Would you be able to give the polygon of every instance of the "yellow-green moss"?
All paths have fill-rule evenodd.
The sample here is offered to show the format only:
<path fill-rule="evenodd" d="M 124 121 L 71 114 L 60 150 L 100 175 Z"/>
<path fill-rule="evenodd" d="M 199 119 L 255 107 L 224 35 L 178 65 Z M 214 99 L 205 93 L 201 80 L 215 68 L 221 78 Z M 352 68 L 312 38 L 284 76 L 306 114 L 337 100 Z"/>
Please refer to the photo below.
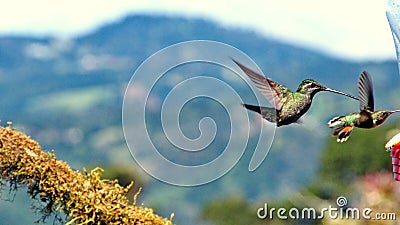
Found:
<path fill-rule="evenodd" d="M 116 180 L 107 180 L 101 179 L 102 169 L 98 168 L 82 173 L 73 170 L 64 162 L 56 159 L 54 153 L 47 153 L 43 151 L 38 143 L 22 133 L 17 131 L 10 126 L 6 127 L 0 127 L 0 179 L 7 182 L 15 188 L 19 185 L 26 185 L 28 188 L 28 194 L 32 197 L 39 197 L 41 201 L 46 202 L 50 213 L 59 211 L 68 215 L 69 220 L 66 224 L 77 224 L 75 225 L 87 224 L 172 224 L 173 213 L 169 219 L 161 217 L 155 214 L 152 209 L 141 206 L 136 206 L 136 193 L 134 202 L 130 202 L 125 196 L 132 184 L 126 187 L 119 185 Z"/>

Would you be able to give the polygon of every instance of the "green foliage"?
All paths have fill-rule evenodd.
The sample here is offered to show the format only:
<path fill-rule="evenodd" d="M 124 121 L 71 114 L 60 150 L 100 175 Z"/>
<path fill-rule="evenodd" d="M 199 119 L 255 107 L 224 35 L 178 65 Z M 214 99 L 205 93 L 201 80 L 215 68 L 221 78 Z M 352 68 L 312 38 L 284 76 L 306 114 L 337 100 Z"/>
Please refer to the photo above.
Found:
<path fill-rule="evenodd" d="M 386 152 L 384 146 L 388 139 L 388 134 L 392 134 L 395 129 L 394 125 L 388 126 L 384 125 L 380 127 L 372 129 L 359 129 L 355 128 L 348 141 L 344 143 L 337 143 L 335 138 L 330 138 L 321 158 L 321 165 L 319 173 L 319 178 L 314 182 L 318 186 L 325 186 L 326 190 L 331 192 L 346 191 L 350 189 L 349 184 L 353 182 L 357 177 L 370 173 L 384 170 L 391 171 L 391 161 L 390 154 Z M 324 193 L 320 193 L 324 198 Z"/>
<path fill-rule="evenodd" d="M 351 201 L 352 207 L 357 206 L 362 208 L 373 207 L 376 212 L 396 212 L 396 208 L 399 203 L 398 198 L 399 193 L 391 172 L 391 159 L 389 153 L 385 151 L 384 145 L 398 130 L 395 125 L 385 125 L 378 128 L 366 130 L 356 128 L 347 142 L 343 143 L 337 143 L 335 138 L 331 137 L 328 142 L 323 152 L 321 159 L 320 169 L 317 178 L 310 184 L 298 193 L 301 196 L 300 201 L 297 195 L 290 196 L 286 199 L 271 204 L 270 207 L 289 209 L 293 207 L 300 208 L 313 206 L 317 208 L 321 206 L 326 207 L 329 203 L 334 205 L 337 197 L 341 195 L 348 197 Z M 271 220 L 261 220 L 257 218 L 256 209 L 249 205 L 249 202 L 242 198 L 235 196 L 233 197 L 216 200 L 208 204 L 203 210 L 202 217 L 216 225 L 235 224 L 308 224 L 341 224 L 342 222 L 352 224 L 349 220 L 343 221 L 331 220 L 325 217 L 323 221 L 281 220 L 277 219 Z M 380 201 L 375 205 L 371 205 L 371 197 L 379 197 Z M 392 221 L 386 221 L 381 224 L 391 224 Z M 380 224 L 373 221 L 369 224 Z M 371 195 L 372 192 L 376 194 Z"/>
<path fill-rule="evenodd" d="M 250 206 L 247 201 L 243 198 L 238 196 L 233 196 L 222 199 L 217 199 L 209 203 L 204 209 L 202 213 L 202 218 L 207 221 L 211 222 L 216 225 L 221 225 L 244 224 L 255 224 L 253 225 L 262 224 L 266 224 L 262 220 L 258 219 L 256 213 L 256 209 Z"/>

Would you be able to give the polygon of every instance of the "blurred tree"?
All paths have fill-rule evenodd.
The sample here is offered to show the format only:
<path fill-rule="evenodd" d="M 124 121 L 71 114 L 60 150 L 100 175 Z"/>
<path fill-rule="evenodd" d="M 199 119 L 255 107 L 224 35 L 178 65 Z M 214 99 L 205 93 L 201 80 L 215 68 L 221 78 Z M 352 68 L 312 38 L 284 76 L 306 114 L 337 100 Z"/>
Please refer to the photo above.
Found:
<path fill-rule="evenodd" d="M 207 204 L 202 211 L 201 218 L 213 224 L 218 225 L 246 224 L 255 224 L 253 225 L 262 224 L 269 224 L 269 223 L 258 218 L 256 213 L 257 209 L 250 206 L 248 202 L 243 198 L 239 196 L 232 196 L 221 199 L 217 199 Z"/>
<path fill-rule="evenodd" d="M 362 129 L 355 129 L 347 142 L 343 143 L 337 143 L 335 138 L 331 138 L 328 142 L 321 158 L 319 174 L 317 178 L 309 188 L 319 196 L 323 198 L 334 198 L 337 193 L 349 193 L 353 188 L 350 184 L 354 182 L 359 177 L 373 172 L 384 171 L 391 171 L 391 159 L 389 153 L 385 151 L 384 145 L 392 135 L 398 131 L 394 125 L 390 125 L 368 130 Z"/>
<path fill-rule="evenodd" d="M 336 138 L 331 138 L 328 143 L 321 158 L 321 162 L 319 175 L 312 184 L 307 187 L 307 192 L 310 191 L 316 197 L 321 199 L 328 199 L 331 203 L 339 196 L 346 196 L 349 200 L 349 207 L 361 209 L 368 208 L 372 209 L 371 217 L 374 218 L 376 212 L 393 212 L 399 215 L 399 189 L 396 187 L 397 183 L 393 179 L 390 153 L 386 152 L 384 147 L 386 142 L 395 134 L 400 130 L 396 125 L 387 125 L 374 129 L 367 130 L 361 129 L 356 129 L 348 141 L 344 143 L 336 143 Z M 355 220 L 341 220 L 324 217 L 323 224 L 333 225 L 336 224 L 348 224 L 356 225 L 360 224 L 377 225 L 389 225 L 400 224 L 395 220 L 367 220 L 363 219 Z"/>

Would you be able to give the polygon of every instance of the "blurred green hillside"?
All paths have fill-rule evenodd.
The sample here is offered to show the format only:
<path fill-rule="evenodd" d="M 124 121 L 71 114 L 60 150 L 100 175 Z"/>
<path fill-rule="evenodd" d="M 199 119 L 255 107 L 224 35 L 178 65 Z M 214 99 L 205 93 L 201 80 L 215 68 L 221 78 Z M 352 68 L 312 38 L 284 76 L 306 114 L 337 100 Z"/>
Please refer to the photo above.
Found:
<path fill-rule="evenodd" d="M 99 166 L 104 167 L 118 165 L 143 180 L 145 187 L 138 201 L 157 209 L 157 213 L 166 216 L 175 213 L 174 221 L 178 224 L 197 224 L 205 220 L 219 224 L 213 211 L 217 208 L 225 208 L 220 204 L 237 205 L 226 212 L 240 215 L 243 206 L 243 214 L 257 218 L 254 209 L 265 201 L 286 204 L 293 195 L 308 189 L 320 198 L 331 199 L 347 192 L 351 198 L 353 188 L 345 185 L 357 181 L 358 177 L 379 170 L 390 171 L 390 159 L 382 147 L 388 137 L 384 135 L 399 120 L 399 115 L 394 115 L 387 121 L 388 127 L 367 131 L 354 131 L 347 144 L 339 144 L 332 138 L 326 124 L 329 118 L 358 110 L 358 103 L 342 96 L 323 93 L 317 95 L 310 110 L 303 119 L 304 123 L 278 128 L 269 156 L 255 172 L 248 172 L 248 165 L 257 141 L 256 135 L 252 136 L 242 159 L 227 175 L 209 184 L 190 188 L 173 186 L 158 181 L 143 172 L 134 161 L 125 143 L 121 124 L 122 104 L 125 88 L 135 70 L 147 58 L 160 49 L 182 41 L 202 39 L 218 41 L 234 46 L 249 55 L 269 77 L 293 89 L 305 78 L 312 78 L 329 87 L 357 95 L 357 80 L 361 70 L 368 70 L 373 77 L 376 108 L 396 109 L 400 107 L 400 101 L 398 89 L 399 79 L 397 65 L 394 60 L 374 62 L 352 62 L 330 57 L 320 52 L 286 44 L 249 30 L 227 28 L 206 20 L 155 16 L 134 15 L 119 21 L 105 25 L 90 33 L 70 39 L 6 36 L 0 37 L 0 116 L 2 123 L 12 120 L 16 127 L 31 136 L 49 150 L 54 149 L 59 159 L 63 160 L 76 169 Z M 231 129 L 225 120 L 225 114 L 213 102 L 201 101 L 185 108 L 187 117 L 182 116 L 181 124 L 189 138 L 198 136 L 198 121 L 209 114 L 218 119 L 217 124 L 221 130 Z M 17 193 L 14 203 L 0 201 L 0 224 L 29 224 L 36 216 L 30 211 L 23 193 Z M 196 66 L 177 71 L 180 78 L 188 78 L 194 75 L 213 76 L 223 80 L 220 68 Z M 153 94 L 162 100 L 171 88 L 161 79 Z M 228 140 L 222 134 L 213 146 L 214 153 L 223 150 Z M 231 85 L 246 99 L 251 99 L 252 94 L 238 82 Z M 160 119 L 153 119 L 148 126 L 155 132 L 160 132 Z M 159 139 L 158 146 L 165 146 L 165 151 L 173 147 L 163 139 Z M 124 172 L 117 168 L 116 176 Z M 375 148 L 365 151 L 366 146 Z M 242 102 L 238 102 L 231 106 L 238 106 Z M 242 223 L 250 223 L 245 219 Z"/>

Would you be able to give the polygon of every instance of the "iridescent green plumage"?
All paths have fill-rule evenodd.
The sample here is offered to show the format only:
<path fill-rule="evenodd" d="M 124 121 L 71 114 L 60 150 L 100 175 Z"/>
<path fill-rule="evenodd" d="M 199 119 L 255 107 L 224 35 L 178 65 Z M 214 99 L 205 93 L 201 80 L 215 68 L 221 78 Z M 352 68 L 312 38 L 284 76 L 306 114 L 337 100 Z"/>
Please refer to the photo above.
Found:
<path fill-rule="evenodd" d="M 247 109 L 257 112 L 263 116 L 263 118 L 271 122 L 277 123 L 277 126 L 287 125 L 298 121 L 301 116 L 307 112 L 310 107 L 315 94 L 321 91 L 327 91 L 347 96 L 358 100 L 357 98 L 348 94 L 328 88 L 311 79 L 302 80 L 296 92 L 292 92 L 286 87 L 261 75 L 239 63 L 234 60 L 234 61 L 246 74 L 253 82 L 255 85 L 266 98 L 274 107 L 266 107 L 243 104 Z"/>
<path fill-rule="evenodd" d="M 391 111 L 385 110 L 380 110 L 374 111 L 374 101 L 372 83 L 371 79 L 368 73 L 365 71 L 360 74 L 358 85 L 358 89 L 360 102 L 360 112 L 356 112 L 349 114 L 345 116 L 336 117 L 328 122 L 329 127 L 334 129 L 333 135 L 338 136 L 337 141 L 342 142 L 346 141 L 349 137 L 354 127 L 365 128 L 367 129 L 376 127 L 384 123 L 387 118 L 392 114 L 400 111 L 400 110 L 395 110 Z"/>

